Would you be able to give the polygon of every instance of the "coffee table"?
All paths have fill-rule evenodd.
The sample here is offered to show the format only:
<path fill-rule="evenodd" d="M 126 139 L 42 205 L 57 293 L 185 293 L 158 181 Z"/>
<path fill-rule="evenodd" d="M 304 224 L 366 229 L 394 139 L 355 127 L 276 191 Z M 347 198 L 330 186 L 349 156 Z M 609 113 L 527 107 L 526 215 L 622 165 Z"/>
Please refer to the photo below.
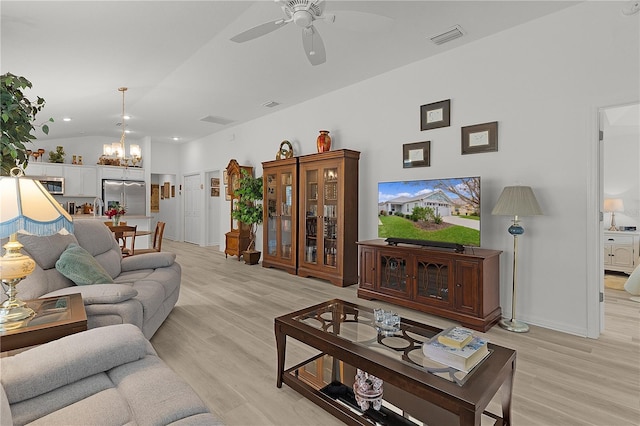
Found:
<path fill-rule="evenodd" d="M 5 328 L 12 328 L 0 332 L 0 351 L 4 352 L 41 344 L 75 333 L 87 330 L 87 319 L 81 294 L 77 293 L 63 296 L 51 297 L 24 301 L 36 312 L 33 316 Z"/>
<path fill-rule="evenodd" d="M 277 349 L 277 388 L 285 383 L 347 424 L 356 425 L 387 424 L 410 425 L 476 425 L 485 424 L 510 425 L 512 390 L 516 360 L 516 351 L 489 343 L 490 355 L 468 373 L 459 372 L 430 360 L 422 354 L 422 343 L 434 337 L 441 329 L 402 318 L 398 331 L 381 330 L 374 322 L 372 309 L 337 299 L 329 301 L 275 318 L 274 324 Z M 286 340 L 288 336 L 318 350 L 318 354 L 285 370 Z M 366 402 L 368 394 L 353 392 L 354 376 L 371 375 L 369 383 L 375 383 L 377 377 L 383 381 L 382 401 L 372 397 Z M 485 410 L 500 389 L 502 410 L 501 416 Z M 376 411 L 376 403 L 383 405 Z"/>

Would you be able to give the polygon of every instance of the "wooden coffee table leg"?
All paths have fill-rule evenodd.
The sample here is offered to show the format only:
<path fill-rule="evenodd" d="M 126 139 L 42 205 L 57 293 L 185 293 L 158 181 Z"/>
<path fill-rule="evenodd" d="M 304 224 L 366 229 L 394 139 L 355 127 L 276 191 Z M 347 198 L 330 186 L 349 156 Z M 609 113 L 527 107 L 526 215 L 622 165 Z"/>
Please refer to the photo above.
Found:
<path fill-rule="evenodd" d="M 275 334 L 277 349 L 277 388 L 281 388 L 282 386 L 284 370 L 285 359 L 286 339 L 286 335 L 282 332 L 281 327 L 279 327 L 277 323 L 275 326 Z"/>
<path fill-rule="evenodd" d="M 509 377 L 507 377 L 505 381 L 501 392 L 502 396 L 502 409 L 503 425 L 508 426 L 512 425 L 511 418 L 511 408 L 512 394 L 514 378 L 516 364 L 516 360 L 514 358 L 512 365 L 511 371 Z"/>

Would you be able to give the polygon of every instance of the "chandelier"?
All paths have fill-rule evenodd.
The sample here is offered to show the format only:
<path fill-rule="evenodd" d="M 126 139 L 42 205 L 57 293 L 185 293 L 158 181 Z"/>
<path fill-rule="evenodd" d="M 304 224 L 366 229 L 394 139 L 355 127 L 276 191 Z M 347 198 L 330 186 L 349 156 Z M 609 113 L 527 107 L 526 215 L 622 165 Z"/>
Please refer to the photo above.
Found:
<path fill-rule="evenodd" d="M 119 142 L 115 142 L 111 144 L 103 144 L 103 154 L 100 158 L 100 164 L 137 167 L 141 161 L 141 150 L 139 145 L 131 144 L 129 156 L 126 155 L 125 139 L 126 135 L 125 112 L 125 92 L 129 89 L 126 87 L 121 87 L 117 89 L 122 93 L 122 113 L 121 120 L 122 134 Z"/>

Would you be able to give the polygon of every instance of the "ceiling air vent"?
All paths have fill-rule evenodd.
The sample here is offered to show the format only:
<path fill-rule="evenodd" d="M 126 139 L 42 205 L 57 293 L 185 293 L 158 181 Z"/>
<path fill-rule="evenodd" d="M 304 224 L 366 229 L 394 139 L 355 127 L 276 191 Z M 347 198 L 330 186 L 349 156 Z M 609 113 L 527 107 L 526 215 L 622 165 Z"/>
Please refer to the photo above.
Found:
<path fill-rule="evenodd" d="M 222 117 L 218 117 L 209 115 L 201 119 L 200 121 L 223 125 L 226 125 L 234 122 L 234 120 L 227 119 Z"/>
<path fill-rule="evenodd" d="M 448 42 L 463 36 L 465 33 L 461 26 L 457 25 L 453 27 L 440 34 L 429 37 L 432 42 L 437 45 L 441 45 Z"/>
<path fill-rule="evenodd" d="M 281 105 L 277 102 L 273 101 L 268 101 L 262 104 L 263 107 L 272 108 L 276 106 Z"/>

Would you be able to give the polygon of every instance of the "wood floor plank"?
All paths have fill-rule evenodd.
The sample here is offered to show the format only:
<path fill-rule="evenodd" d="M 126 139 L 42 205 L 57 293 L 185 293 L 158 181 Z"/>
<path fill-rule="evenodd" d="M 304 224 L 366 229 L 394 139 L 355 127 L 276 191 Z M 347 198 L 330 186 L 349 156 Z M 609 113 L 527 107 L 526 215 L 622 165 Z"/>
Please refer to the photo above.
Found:
<path fill-rule="evenodd" d="M 368 306 L 396 310 L 401 316 L 443 328 L 454 325 L 452 321 L 382 302 L 357 299 L 356 286 L 340 288 L 318 279 L 298 277 L 279 270 L 247 265 L 232 258 L 227 258 L 215 247 L 204 247 L 164 240 L 163 249 L 176 253 L 183 270 L 181 293 L 176 307 L 151 340 L 159 355 L 192 386 L 213 412 L 229 425 L 340 425 L 339 421 L 285 385 L 280 389 L 276 388 L 276 356 L 273 320 L 277 316 L 334 298 L 338 298 Z M 640 303 L 630 301 L 627 292 L 606 288 L 605 293 L 605 331 L 597 341 L 533 326 L 528 334 L 515 334 L 495 326 L 482 335 L 492 342 L 517 350 L 517 368 L 513 392 L 513 424 L 517 426 L 552 425 L 601 426 L 640 425 Z M 291 365 L 317 353 L 304 344 L 288 339 L 287 365 Z M 499 398 L 495 397 L 489 406 L 495 413 L 500 411 Z"/>

